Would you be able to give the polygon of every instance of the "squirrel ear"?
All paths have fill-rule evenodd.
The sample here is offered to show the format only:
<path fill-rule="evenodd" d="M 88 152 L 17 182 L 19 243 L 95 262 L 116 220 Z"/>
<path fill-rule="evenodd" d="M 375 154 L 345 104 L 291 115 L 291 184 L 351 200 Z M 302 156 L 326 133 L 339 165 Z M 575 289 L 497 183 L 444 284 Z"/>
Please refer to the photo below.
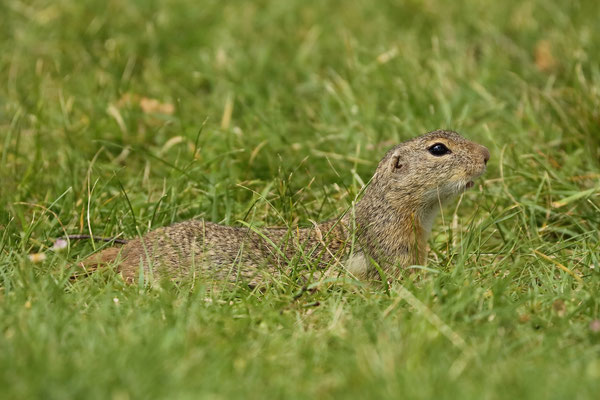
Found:
<path fill-rule="evenodd" d="M 396 172 L 400 171 L 403 167 L 403 162 L 400 156 L 401 155 L 394 155 L 391 160 L 391 170 L 392 172 Z"/>

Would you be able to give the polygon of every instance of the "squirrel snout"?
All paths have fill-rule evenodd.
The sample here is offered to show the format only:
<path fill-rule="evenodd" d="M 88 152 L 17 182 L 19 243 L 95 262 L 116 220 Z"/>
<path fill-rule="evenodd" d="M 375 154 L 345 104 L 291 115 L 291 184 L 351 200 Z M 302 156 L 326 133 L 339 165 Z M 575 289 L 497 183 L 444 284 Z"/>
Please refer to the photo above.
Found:
<path fill-rule="evenodd" d="M 490 153 L 488 149 L 484 146 L 480 146 L 481 148 L 481 152 L 483 156 L 483 160 L 486 165 L 490 158 Z"/>

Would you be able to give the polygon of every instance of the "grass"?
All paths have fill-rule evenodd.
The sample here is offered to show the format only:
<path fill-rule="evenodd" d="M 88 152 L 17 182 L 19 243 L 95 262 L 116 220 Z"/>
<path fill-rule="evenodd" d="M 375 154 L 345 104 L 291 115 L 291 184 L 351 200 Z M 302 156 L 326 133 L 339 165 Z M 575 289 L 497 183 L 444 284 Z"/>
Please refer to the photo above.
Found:
<path fill-rule="evenodd" d="M 143 1 L 5 0 L 0 5 L 0 398 L 389 398 L 508 399 L 518 398 L 593 399 L 600 392 L 600 261 L 600 32 L 598 3 L 531 0 L 502 2 L 455 1 L 355 2 L 285 1 Z M 300 287 L 287 281 L 272 285 L 262 296 L 247 290 L 217 292 L 207 290 L 206 281 L 164 286 L 161 290 L 126 285 L 109 271 L 70 283 L 68 265 L 101 245 L 83 241 L 56 252 L 51 246 L 63 233 L 129 237 L 194 216 L 234 226 L 250 220 L 261 226 L 309 222 L 338 216 L 368 179 L 383 152 L 393 144 L 438 127 L 452 128 L 489 147 L 493 158 L 483 181 L 446 210 L 434 228 L 428 270 L 414 270 L 388 290 L 342 283 L 297 296 Z M 39 253 L 46 258 L 33 263 L 28 256 Z"/>

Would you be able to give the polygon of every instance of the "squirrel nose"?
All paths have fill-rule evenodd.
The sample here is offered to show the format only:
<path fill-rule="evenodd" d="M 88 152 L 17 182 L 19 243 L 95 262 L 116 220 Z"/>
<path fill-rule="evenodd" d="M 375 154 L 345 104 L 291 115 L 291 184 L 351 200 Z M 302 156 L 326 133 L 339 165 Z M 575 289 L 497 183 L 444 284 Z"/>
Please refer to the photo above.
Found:
<path fill-rule="evenodd" d="M 484 146 L 481 146 L 482 153 L 484 160 L 484 165 L 485 163 L 486 165 L 490 158 L 490 153 L 488 149 Z"/>

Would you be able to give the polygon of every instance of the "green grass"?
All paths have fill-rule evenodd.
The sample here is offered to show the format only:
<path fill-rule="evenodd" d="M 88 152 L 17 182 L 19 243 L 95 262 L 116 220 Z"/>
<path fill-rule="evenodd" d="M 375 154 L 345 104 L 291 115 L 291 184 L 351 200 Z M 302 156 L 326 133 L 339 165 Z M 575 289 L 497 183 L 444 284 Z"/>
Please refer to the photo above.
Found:
<path fill-rule="evenodd" d="M 524 1 L 353 1 L 151 1 L 2 0 L 0 7 L 0 398 L 395 398 L 506 399 L 526 398 L 595 399 L 600 391 L 600 332 L 592 328 L 600 313 L 600 31 L 598 2 Z M 389 290 L 341 283 L 296 296 L 301 288 L 288 281 L 274 282 L 263 295 L 246 290 L 212 292 L 200 281 L 154 289 L 126 285 L 109 270 L 70 283 L 68 265 L 101 245 L 74 241 L 64 251 L 52 251 L 53 241 L 65 232 L 128 237 L 195 216 L 234 226 L 242 219 L 261 225 L 304 224 L 340 215 L 367 180 L 386 149 L 395 143 L 440 127 L 454 129 L 489 147 L 492 157 L 487 175 L 439 218 L 432 236 L 428 271 L 412 271 Z M 45 261 L 32 263 L 29 254 L 45 253 Z"/>

